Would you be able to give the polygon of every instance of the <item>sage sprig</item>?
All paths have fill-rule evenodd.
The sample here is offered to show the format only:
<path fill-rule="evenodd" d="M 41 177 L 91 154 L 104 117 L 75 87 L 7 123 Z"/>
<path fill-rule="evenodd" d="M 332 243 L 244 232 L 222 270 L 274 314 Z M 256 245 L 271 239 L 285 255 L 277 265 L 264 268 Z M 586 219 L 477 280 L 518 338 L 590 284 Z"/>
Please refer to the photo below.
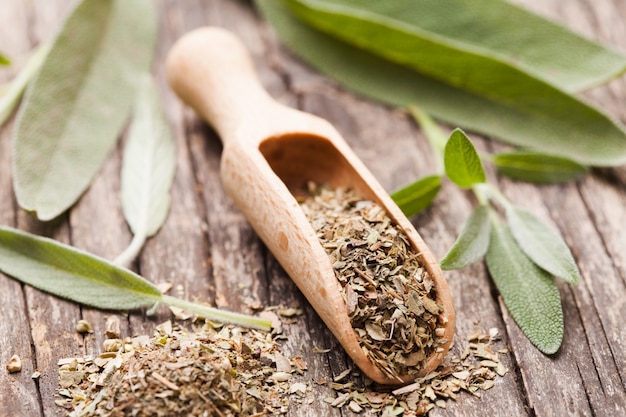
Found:
<path fill-rule="evenodd" d="M 163 294 L 152 284 L 140 276 L 105 260 L 54 240 L 37 236 L 4 226 L 0 226 L 0 270 L 10 276 L 26 284 L 63 298 L 96 308 L 116 310 L 130 310 L 162 303 L 185 309 L 208 319 L 264 330 L 270 330 L 270 322 L 260 318 L 224 311 L 178 299 Z"/>
<path fill-rule="evenodd" d="M 153 236 L 159 229 L 167 217 L 171 200 L 170 191 L 174 177 L 176 158 L 175 145 L 167 121 L 163 115 L 157 93 L 151 76 L 147 72 L 141 80 L 134 108 L 133 117 L 126 143 L 123 159 L 121 178 L 123 212 L 133 234 L 133 240 L 127 249 L 114 261 L 119 265 L 128 265 L 138 254 L 147 238 Z"/>
<path fill-rule="evenodd" d="M 28 90 L 18 116 L 13 144 L 14 186 L 18 202 L 25 209 L 35 212 L 40 220 L 54 219 L 73 204 L 86 189 L 116 141 L 120 131 L 127 119 L 135 97 L 137 82 L 141 74 L 149 70 L 156 37 L 156 10 L 151 0 L 112 0 L 84 1 L 78 3 L 55 38 L 42 66 Z"/>
<path fill-rule="evenodd" d="M 450 19 L 458 23 L 456 12 L 467 18 L 465 24 L 472 28 L 480 28 L 481 19 L 471 20 L 468 10 L 478 13 L 501 13 L 490 17 L 491 21 L 508 21 L 508 15 L 499 6 L 507 3 L 496 0 L 484 0 L 489 7 L 472 6 L 476 3 L 457 1 L 452 8 L 443 7 L 449 2 L 412 1 L 402 2 L 407 16 L 403 17 L 397 2 L 338 0 L 256 0 L 257 5 L 286 45 L 308 63 L 337 80 L 345 86 L 365 96 L 391 105 L 405 107 L 412 103 L 419 103 L 424 110 L 443 121 L 511 143 L 548 154 L 563 156 L 585 165 L 609 166 L 626 163 L 626 134 L 623 126 L 604 113 L 571 95 L 568 91 L 597 83 L 623 71 L 623 55 L 608 52 L 619 63 L 608 74 L 601 70 L 603 58 L 578 75 L 557 81 L 548 77 L 535 61 L 529 59 L 523 66 L 513 67 L 513 60 L 504 58 L 500 52 L 489 51 L 489 40 L 500 39 L 500 28 L 496 25 L 493 37 L 480 31 L 481 49 L 466 40 L 473 35 L 459 29 L 446 38 L 446 48 L 434 40 L 443 40 L 440 34 L 430 34 L 429 55 L 424 57 L 425 65 L 440 65 L 427 71 L 406 64 L 419 50 L 412 41 L 429 34 L 417 23 L 404 21 L 419 17 L 422 8 L 434 8 L 438 21 Z M 524 44 L 522 37 L 517 40 L 523 47 L 510 49 L 508 54 L 533 53 L 542 62 L 548 62 L 557 55 L 568 55 L 575 60 L 579 47 L 586 43 L 580 39 L 569 38 L 564 29 L 554 25 L 539 42 Z M 459 75 L 459 71 L 482 77 L 478 80 L 448 77 L 449 73 Z M 523 23 L 532 15 L 526 12 L 512 27 L 525 28 L 535 26 Z M 500 72 L 485 71 L 490 60 L 496 60 Z M 469 55 L 451 51 L 452 46 L 465 49 L 477 66 L 470 66 Z M 392 58 L 389 51 L 392 45 L 378 43 L 393 40 L 398 47 Z M 559 48 L 550 42 L 555 39 L 571 39 Z M 380 26 L 396 25 L 400 35 L 391 34 L 393 28 Z M 504 71 L 509 75 L 501 79 Z M 425 15 L 424 21 L 433 16 Z"/>
<path fill-rule="evenodd" d="M 487 267 L 511 315 L 532 343 L 543 353 L 552 354 L 558 350 L 563 336 L 563 318 L 558 290 L 551 274 L 573 284 L 578 283 L 580 276 L 574 258 L 560 235 L 527 210 L 512 204 L 493 185 L 488 183 L 478 152 L 463 131 L 455 129 L 442 150 L 445 171 L 449 179 L 461 188 L 469 188 L 474 192 L 479 204 L 466 221 L 463 229 L 450 250 L 441 261 L 442 269 L 454 269 L 461 268 L 479 260 L 486 255 Z M 496 210 L 497 205 L 505 210 L 508 224 L 504 224 Z M 435 125 L 431 124 L 426 134 L 442 135 Z M 427 120 L 428 116 L 424 113 L 419 113 L 419 121 Z M 430 144 L 441 143 L 439 139 L 431 140 Z M 398 201 L 402 210 L 402 201 Z"/>

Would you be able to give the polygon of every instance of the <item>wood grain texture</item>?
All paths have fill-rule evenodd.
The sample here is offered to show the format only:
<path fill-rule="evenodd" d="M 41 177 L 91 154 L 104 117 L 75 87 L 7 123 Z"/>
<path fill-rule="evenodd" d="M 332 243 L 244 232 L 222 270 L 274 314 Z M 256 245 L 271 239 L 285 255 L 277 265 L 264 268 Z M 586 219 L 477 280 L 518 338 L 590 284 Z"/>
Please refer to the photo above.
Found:
<path fill-rule="evenodd" d="M 320 399 L 336 395 L 323 384 L 353 364 L 226 194 L 219 178 L 221 144 L 215 133 L 177 99 L 166 85 L 163 63 L 170 45 L 187 31 L 207 24 L 222 26 L 236 33 L 249 49 L 263 85 L 277 101 L 329 119 L 388 192 L 435 169 L 424 136 L 406 114 L 354 96 L 300 62 L 281 45 L 277 37 L 246 0 L 158 0 L 160 33 L 154 69 L 166 115 L 177 143 L 177 168 L 170 214 L 160 233 L 149 241 L 134 268 L 153 282 L 171 282 L 173 295 L 247 313 L 252 305 L 298 307 L 304 314 L 284 322 L 283 349 L 285 356 L 301 356 L 309 367 L 305 375 L 296 377 L 312 389 L 301 404 L 292 404 L 289 416 L 355 416 L 350 411 L 331 408 Z M 432 416 L 506 415 L 511 416 L 613 416 L 626 414 L 626 332 L 622 326 L 626 311 L 626 168 L 596 170 L 574 183 L 537 187 L 500 178 L 490 167 L 488 174 L 513 202 L 528 208 L 558 229 L 571 248 L 583 276 L 577 287 L 559 283 L 566 326 L 563 347 L 554 355 L 547 358 L 530 345 L 506 311 L 481 263 L 446 274 L 457 312 L 456 342 L 451 354 L 462 352 L 467 336 L 476 329 L 498 328 L 511 351 L 504 362 L 511 371 L 480 399 L 462 395 L 444 409 L 433 409 Z M 115 313 L 83 308 L 22 285 L 0 273 L 0 416 L 61 416 L 64 412 L 54 405 L 58 358 L 99 351 L 106 318 Z M 119 171 L 123 141 L 109 157 L 93 185 L 71 211 L 51 224 L 41 224 L 17 208 L 11 186 L 10 122 L 0 129 L 0 222 L 32 232 L 47 235 L 111 259 L 123 249 L 131 237 L 119 204 Z M 621 0 L 518 0 L 514 1 L 626 53 L 626 3 Z M 15 58 L 54 34 L 73 1 L 4 0 L 0 12 L 0 50 Z M 435 206 L 411 221 L 439 259 L 449 248 L 475 203 L 471 195 L 446 184 Z M 626 123 L 626 76 L 582 95 L 621 121 Z M 121 317 L 123 335 L 150 334 L 155 325 L 171 317 L 164 306 L 151 318 L 140 312 Z M 77 320 L 87 317 L 97 332 L 84 338 L 73 331 Z M 8 374 L 4 366 L 13 353 L 21 356 L 25 368 L 18 374 Z M 472 135 L 481 150 L 499 149 L 499 145 Z M 34 369 L 43 373 L 37 382 L 30 378 Z M 1 70 L 0 80 L 10 79 L 11 71 Z"/>

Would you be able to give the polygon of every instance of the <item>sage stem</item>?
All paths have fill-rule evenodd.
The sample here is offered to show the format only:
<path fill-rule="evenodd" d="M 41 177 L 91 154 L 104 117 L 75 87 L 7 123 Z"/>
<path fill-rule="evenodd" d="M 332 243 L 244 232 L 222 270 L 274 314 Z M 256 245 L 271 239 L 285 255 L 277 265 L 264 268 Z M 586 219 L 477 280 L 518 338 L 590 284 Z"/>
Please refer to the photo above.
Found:
<path fill-rule="evenodd" d="M 257 329 L 267 331 L 271 330 L 271 322 L 268 320 L 238 313 L 230 312 L 194 303 L 166 295 L 162 295 L 162 302 L 170 306 L 180 308 L 184 310 L 192 312 L 201 316 L 207 319 L 237 325 L 244 327 Z"/>
<path fill-rule="evenodd" d="M 130 263 L 134 261 L 139 254 L 142 249 L 146 239 L 145 233 L 140 233 L 134 235 L 128 247 L 119 255 L 116 258 L 113 262 L 118 265 L 128 267 Z"/>
<path fill-rule="evenodd" d="M 412 104 L 408 108 L 409 112 L 417 121 L 421 128 L 422 128 L 427 139 L 435 156 L 435 160 L 437 161 L 437 173 L 441 174 L 445 174 L 444 162 L 444 158 L 443 156 L 446 143 L 448 138 L 444 134 L 442 130 L 434 121 L 430 115 L 429 115 L 417 106 Z"/>

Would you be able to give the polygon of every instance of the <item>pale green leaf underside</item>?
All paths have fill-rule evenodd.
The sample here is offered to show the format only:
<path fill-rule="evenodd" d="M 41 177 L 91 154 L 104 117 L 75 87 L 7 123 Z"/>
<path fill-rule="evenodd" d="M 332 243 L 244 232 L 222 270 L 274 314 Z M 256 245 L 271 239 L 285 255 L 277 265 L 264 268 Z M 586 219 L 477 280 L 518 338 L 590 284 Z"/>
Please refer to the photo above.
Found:
<path fill-rule="evenodd" d="M 476 207 L 465 223 L 461 232 L 450 250 L 440 262 L 441 268 L 445 270 L 449 270 L 462 268 L 475 262 L 482 258 L 487 251 L 490 239 L 489 207 L 481 205 Z"/>
<path fill-rule="evenodd" d="M 513 84 L 503 90 L 505 100 L 455 87 L 418 73 L 413 70 L 388 61 L 312 28 L 290 14 L 284 2 L 279 0 L 257 0 L 260 9 L 276 30 L 288 47 L 313 66 L 333 77 L 346 86 L 365 96 L 393 105 L 405 107 L 415 103 L 435 117 L 454 125 L 495 137 L 510 143 L 558 155 L 563 155 L 587 165 L 619 165 L 626 162 L 626 135 L 622 127 L 600 111 L 555 88 L 520 71 L 518 83 Z"/>
<path fill-rule="evenodd" d="M 522 207 L 510 206 L 506 210 L 507 219 L 514 237 L 519 245 L 529 258 L 539 266 L 551 274 L 556 276 L 571 284 L 577 284 L 580 279 L 579 270 L 567 245 L 560 234 L 544 223 L 532 213 Z"/>
<path fill-rule="evenodd" d="M 154 235 L 165 221 L 170 205 L 170 190 L 174 176 L 176 160 L 175 146 L 166 120 L 161 110 L 159 99 L 151 78 L 147 73 L 142 81 L 134 109 L 133 119 L 129 132 L 124 154 L 121 179 L 122 183 L 122 202 L 124 214 L 134 234 L 138 234 L 148 237 Z"/>
<path fill-rule="evenodd" d="M 424 177 L 393 192 L 391 196 L 394 201 L 407 217 L 415 215 L 429 207 L 436 197 L 441 187 L 441 175 L 430 175 Z"/>
<path fill-rule="evenodd" d="M 588 171 L 587 167 L 569 159 L 557 156 L 527 151 L 501 153 L 494 155 L 490 159 L 496 166 L 501 173 L 513 179 L 538 183 L 552 183 L 563 182 L 575 179 L 586 173 Z"/>
<path fill-rule="evenodd" d="M 446 144 L 444 151 L 444 162 L 446 174 L 449 179 L 462 188 L 468 188 L 476 184 L 485 182 L 486 176 L 480 159 L 473 144 L 461 129 L 455 129 L 450 136 Z"/>
<path fill-rule="evenodd" d="M 397 0 L 391 1 L 363 0 L 290 0 L 289 4 L 296 13 L 311 24 L 340 38 L 392 60 L 415 68 L 423 73 L 462 84 L 487 85 L 492 82 L 499 84 L 518 81 L 519 75 L 510 69 L 514 67 L 569 91 L 578 91 L 611 79 L 626 70 L 626 56 L 577 35 L 567 29 L 504 1 L 498 0 Z"/>
<path fill-rule="evenodd" d="M 128 310 L 151 305 L 161 300 L 161 292 L 149 282 L 130 271 L 120 268 L 109 262 L 53 240 L 28 234 L 15 229 L 0 226 L 0 270 L 5 273 L 27 284 L 52 294 L 84 304 L 103 309 Z"/>
<path fill-rule="evenodd" d="M 486 256 L 487 265 L 493 280 L 496 285 L 509 312 L 529 340 L 541 351 L 546 354 L 553 354 L 559 349 L 563 336 L 563 316 L 558 288 L 550 275 L 531 261 L 519 248 L 508 227 L 498 221 L 492 227 L 490 244 Z"/>
<path fill-rule="evenodd" d="M 14 183 L 18 202 L 24 209 L 35 211 L 40 220 L 49 220 L 59 215 L 73 204 L 86 189 L 112 147 L 129 113 L 135 94 L 138 76 L 149 69 L 156 35 L 156 14 L 152 0 L 99 0 L 80 2 L 70 16 L 57 36 L 41 70 L 28 90 L 18 118 L 13 147 L 14 157 Z"/>

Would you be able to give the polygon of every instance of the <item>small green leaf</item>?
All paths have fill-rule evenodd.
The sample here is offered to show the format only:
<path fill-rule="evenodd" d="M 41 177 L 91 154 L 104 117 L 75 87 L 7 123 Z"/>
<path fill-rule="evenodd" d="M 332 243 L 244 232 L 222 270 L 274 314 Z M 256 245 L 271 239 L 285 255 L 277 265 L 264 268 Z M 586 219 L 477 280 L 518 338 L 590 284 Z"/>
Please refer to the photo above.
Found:
<path fill-rule="evenodd" d="M 393 192 L 391 197 L 407 217 L 416 215 L 430 206 L 436 197 L 441 187 L 441 175 L 430 175 L 424 177 Z"/>
<path fill-rule="evenodd" d="M 7 56 L 0 52 L 0 65 L 5 66 L 7 66 L 11 65 L 11 61 L 10 60 Z"/>
<path fill-rule="evenodd" d="M 21 98 L 26 87 L 33 77 L 39 70 L 50 48 L 50 44 L 44 43 L 35 49 L 24 67 L 8 86 L 0 98 L 0 126 L 6 122 L 17 106 Z"/>
<path fill-rule="evenodd" d="M 445 270 L 459 269 L 471 264 L 482 258 L 486 253 L 489 246 L 490 234 L 489 207 L 484 205 L 477 206 L 466 221 L 460 234 L 450 250 L 440 262 L 441 268 Z"/>
<path fill-rule="evenodd" d="M 13 145 L 15 191 L 19 204 L 27 210 L 35 211 L 40 220 L 54 219 L 73 204 L 86 189 L 115 143 L 119 133 L 128 116 L 135 96 L 138 77 L 149 69 L 156 37 L 156 17 L 155 6 L 151 0 L 92 0 L 80 2 L 66 21 L 26 95 L 24 103 L 18 117 Z"/>
<path fill-rule="evenodd" d="M 0 271 L 24 283 L 49 293 L 72 301 L 102 309 L 119 310 L 129 310 L 152 305 L 159 302 L 185 309 L 208 319 L 269 331 L 271 324 L 268 320 L 216 309 L 164 295 L 152 284 L 140 276 L 105 260 L 54 240 L 26 233 L 16 229 L 0 226 Z"/>
<path fill-rule="evenodd" d="M 141 81 L 134 110 L 133 119 L 129 132 L 124 154 L 121 177 L 122 204 L 125 217 L 134 235 L 133 241 L 127 250 L 115 262 L 125 265 L 135 258 L 147 238 L 156 234 L 166 218 L 170 207 L 170 190 L 174 177 L 176 158 L 175 146 L 166 120 L 161 110 L 157 92 L 150 75 L 146 74 Z"/>
<path fill-rule="evenodd" d="M 563 182 L 575 179 L 586 173 L 589 170 L 585 166 L 570 159 L 558 156 L 529 151 L 516 151 L 518 152 L 500 153 L 492 156 L 488 159 L 494 163 L 501 173 L 513 179 L 537 183 L 554 183 Z"/>
<path fill-rule="evenodd" d="M 500 220 L 493 220 L 490 245 L 486 255 L 487 266 L 494 282 L 498 289 L 506 306 L 513 318 L 530 341 L 541 351 L 546 354 L 554 354 L 559 348 L 563 338 L 564 324 L 559 291 L 553 279 L 547 272 L 540 268 L 527 257 L 518 246 L 507 225 L 502 224 Z"/>
<path fill-rule="evenodd" d="M 161 300 L 161 292 L 149 282 L 130 271 L 120 268 L 105 260 L 50 239 L 39 237 L 6 227 L 0 226 L 0 270 L 27 284 L 60 297 L 98 308 L 120 310 L 128 310 L 151 305 Z"/>
<path fill-rule="evenodd" d="M 519 245 L 529 258 L 539 266 L 551 274 L 556 276 L 571 284 L 577 284 L 581 278 L 578 268 L 568 247 L 559 233 L 544 223 L 532 213 L 521 207 L 509 206 L 506 211 L 507 219 L 514 237 Z"/>
<path fill-rule="evenodd" d="M 446 173 L 450 180 L 462 188 L 468 188 L 476 184 L 486 182 L 486 176 L 482 164 L 478 155 L 472 143 L 463 131 L 459 129 L 455 129 L 450 136 L 444 150 L 444 162 Z"/>

